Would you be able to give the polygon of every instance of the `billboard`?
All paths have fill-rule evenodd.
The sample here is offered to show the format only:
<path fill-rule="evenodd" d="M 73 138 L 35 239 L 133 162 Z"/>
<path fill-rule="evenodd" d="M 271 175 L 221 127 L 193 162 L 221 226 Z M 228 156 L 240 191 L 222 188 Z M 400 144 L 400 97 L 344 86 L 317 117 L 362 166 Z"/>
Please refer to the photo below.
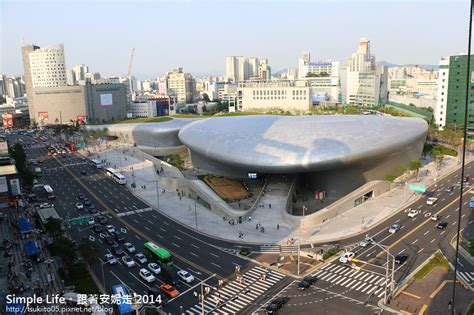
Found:
<path fill-rule="evenodd" d="M 101 107 L 102 106 L 112 106 L 113 104 L 112 94 L 100 94 Z"/>
<path fill-rule="evenodd" d="M 6 128 L 11 128 L 13 125 L 13 118 L 12 114 L 6 112 L 2 114 L 3 122 L 3 127 Z"/>
<path fill-rule="evenodd" d="M 12 195 L 21 195 L 21 193 L 19 179 L 11 179 L 10 181 L 10 185 L 12 193 Z"/>
<path fill-rule="evenodd" d="M 38 120 L 42 123 L 48 123 L 49 117 L 49 116 L 48 112 L 38 112 Z"/>
<path fill-rule="evenodd" d="M 83 124 L 87 123 L 87 116 L 83 115 L 84 116 L 77 116 L 77 123 L 79 124 Z"/>
<path fill-rule="evenodd" d="M 1 193 L 8 192 L 7 178 L 5 176 L 1 176 L 3 177 L 0 177 L 0 191 Z"/>

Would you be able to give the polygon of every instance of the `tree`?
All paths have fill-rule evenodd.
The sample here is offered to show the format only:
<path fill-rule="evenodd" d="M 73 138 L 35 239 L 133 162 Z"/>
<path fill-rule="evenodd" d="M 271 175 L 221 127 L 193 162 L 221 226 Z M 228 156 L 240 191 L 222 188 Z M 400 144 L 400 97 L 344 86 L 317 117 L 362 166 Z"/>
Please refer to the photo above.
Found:
<path fill-rule="evenodd" d="M 56 239 L 52 245 L 51 246 L 51 251 L 53 255 L 60 257 L 65 266 L 70 266 L 73 262 L 76 257 L 76 253 L 74 247 L 74 243 L 69 240 L 65 238 L 61 237 L 61 238 Z"/>
<path fill-rule="evenodd" d="M 78 247 L 78 250 L 80 254 L 83 258 L 89 265 L 93 263 L 96 259 L 100 252 L 99 248 L 97 244 L 87 239 L 83 239 L 80 243 Z"/>
<path fill-rule="evenodd" d="M 204 101 L 209 102 L 211 102 L 207 93 L 203 93 L 202 97 Z"/>
<path fill-rule="evenodd" d="M 47 221 L 44 226 L 46 231 L 54 238 L 58 236 L 61 232 L 62 228 L 62 222 L 60 219 L 52 218 L 51 217 L 47 219 Z"/>
<path fill-rule="evenodd" d="M 413 171 L 416 171 L 416 177 L 418 178 L 419 169 L 421 168 L 422 164 L 420 160 L 413 160 L 409 162 L 409 169 Z"/>

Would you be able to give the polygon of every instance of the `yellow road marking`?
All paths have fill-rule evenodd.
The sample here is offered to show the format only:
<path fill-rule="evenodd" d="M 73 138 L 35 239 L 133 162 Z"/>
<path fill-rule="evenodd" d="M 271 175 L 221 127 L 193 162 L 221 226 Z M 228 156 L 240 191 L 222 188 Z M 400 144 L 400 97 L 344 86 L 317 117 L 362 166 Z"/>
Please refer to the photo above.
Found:
<path fill-rule="evenodd" d="M 387 250 L 392 248 L 402 241 L 428 222 L 432 222 L 431 221 L 430 217 L 428 219 L 418 225 L 398 239 L 393 243 L 387 247 Z M 444 211 L 457 201 L 459 201 L 460 197 L 459 196 L 447 205 L 437 212 L 434 214 L 439 214 Z M 361 266 L 361 268 L 363 268 L 369 263 L 370 263 L 385 253 L 384 251 L 380 251 L 374 258 L 371 258 L 368 262 Z M 463 196 L 467 194 L 470 193 L 470 192 L 472 188 L 469 189 L 461 195 Z"/>
<path fill-rule="evenodd" d="M 420 315 L 424 315 L 426 310 L 427 310 L 428 306 L 429 305 L 424 304 L 421 308 L 418 314 Z"/>
<path fill-rule="evenodd" d="M 399 295 L 407 288 L 409 284 L 408 283 L 404 285 L 396 292 L 396 293 L 394 297 L 395 298 L 399 297 L 397 296 Z"/>
<path fill-rule="evenodd" d="M 434 299 L 436 295 L 440 292 L 447 283 L 453 283 L 453 280 L 444 280 L 432 293 L 429 297 L 429 298 Z M 459 283 L 459 281 L 456 282 Z"/>
<path fill-rule="evenodd" d="M 159 242 L 152 238 L 147 236 L 142 232 L 138 230 L 126 221 L 120 217 L 110 208 L 93 192 L 76 177 L 67 167 L 65 167 L 63 163 L 55 157 L 55 158 L 72 177 L 87 191 L 113 216 L 121 223 L 127 226 L 137 234 L 141 236 L 142 238 L 151 240 L 159 246 Z M 192 262 L 180 255 L 166 248 L 172 255 L 192 266 L 197 269 L 204 272 L 209 275 L 213 275 L 214 273 Z M 224 280 L 228 279 L 216 274 L 216 277 Z"/>
<path fill-rule="evenodd" d="M 420 299 L 420 296 L 404 291 L 400 293 L 403 294 L 404 294 L 417 299 Z"/>

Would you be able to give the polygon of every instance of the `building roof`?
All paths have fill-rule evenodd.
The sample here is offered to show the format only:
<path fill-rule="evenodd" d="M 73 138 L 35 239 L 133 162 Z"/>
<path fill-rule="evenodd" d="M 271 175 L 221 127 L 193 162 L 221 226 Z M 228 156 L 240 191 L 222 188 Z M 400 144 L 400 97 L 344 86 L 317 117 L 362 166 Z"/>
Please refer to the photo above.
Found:
<path fill-rule="evenodd" d="M 46 208 L 40 209 L 37 211 L 40 218 L 43 224 L 47 223 L 47 221 L 49 218 L 60 219 L 62 219 L 61 218 L 53 207 L 49 207 L 51 208 Z"/>
<path fill-rule="evenodd" d="M 179 134 L 180 141 L 195 152 L 207 159 L 235 167 L 254 170 L 260 172 L 299 172 L 318 171 L 351 164 L 362 160 L 376 158 L 391 152 L 397 152 L 419 140 L 424 140 L 429 127 L 423 119 L 368 115 L 322 115 L 320 116 L 245 116 L 223 117 L 199 120 L 182 128 Z"/>
<path fill-rule="evenodd" d="M 6 165 L 0 166 L 0 176 L 2 176 L 16 174 L 17 172 L 16 166 L 13 164 L 9 164 L 11 165 Z"/>

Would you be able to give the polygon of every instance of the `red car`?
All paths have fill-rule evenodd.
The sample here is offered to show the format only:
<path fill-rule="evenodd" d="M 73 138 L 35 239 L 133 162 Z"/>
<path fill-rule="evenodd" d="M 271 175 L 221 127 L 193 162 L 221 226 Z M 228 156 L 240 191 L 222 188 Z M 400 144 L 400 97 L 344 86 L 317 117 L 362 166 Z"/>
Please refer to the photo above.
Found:
<path fill-rule="evenodd" d="M 160 289 L 167 295 L 171 298 L 177 297 L 180 294 L 175 287 L 169 284 L 164 284 L 160 286 Z"/>

